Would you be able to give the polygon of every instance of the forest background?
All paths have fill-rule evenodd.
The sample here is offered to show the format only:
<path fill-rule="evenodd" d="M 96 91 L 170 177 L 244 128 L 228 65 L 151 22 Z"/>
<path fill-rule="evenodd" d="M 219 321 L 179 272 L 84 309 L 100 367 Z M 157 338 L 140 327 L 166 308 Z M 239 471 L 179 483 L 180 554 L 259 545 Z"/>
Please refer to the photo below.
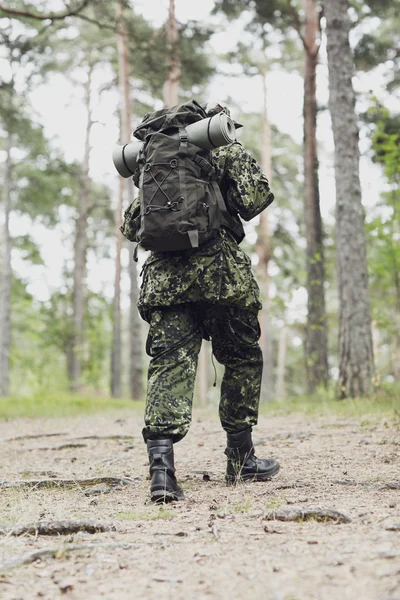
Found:
<path fill-rule="evenodd" d="M 132 259 L 133 246 L 123 240 L 119 230 L 123 212 L 135 194 L 132 182 L 120 179 L 111 162 L 113 145 L 128 142 L 132 130 L 146 112 L 193 98 L 201 102 L 213 99 L 228 102 L 234 117 L 245 125 L 237 137 L 264 167 L 276 198 L 271 208 L 246 226 L 245 250 L 249 253 L 262 291 L 264 308 L 261 317 L 264 358 L 263 401 L 308 397 L 389 397 L 398 402 L 400 371 L 400 149 L 399 0 L 336 0 L 323 4 L 314 0 L 210 0 L 199 5 L 186 1 L 161 0 L 104 2 L 87 0 L 15 2 L 0 2 L 0 170 L 2 182 L 0 337 L 0 393 L 3 398 L 38 400 L 87 397 L 143 400 L 147 365 L 145 350 L 146 324 L 139 319 L 136 306 L 141 267 L 147 254 L 140 250 L 138 265 Z M 195 400 L 202 405 L 218 401 L 209 344 L 202 344 Z"/>

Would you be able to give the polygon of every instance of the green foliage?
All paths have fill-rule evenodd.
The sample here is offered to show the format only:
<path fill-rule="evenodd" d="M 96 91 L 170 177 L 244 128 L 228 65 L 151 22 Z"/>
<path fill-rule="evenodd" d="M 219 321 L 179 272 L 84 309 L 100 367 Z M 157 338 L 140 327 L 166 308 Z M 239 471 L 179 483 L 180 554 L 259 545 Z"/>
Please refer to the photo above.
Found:
<path fill-rule="evenodd" d="M 167 42 L 165 26 L 155 30 L 141 17 L 130 11 L 126 23 L 130 57 L 130 62 L 133 77 L 138 80 L 141 88 L 151 93 L 154 98 L 162 98 L 163 85 L 167 78 L 168 64 L 168 55 L 166 51 Z M 190 21 L 179 28 L 179 49 L 182 73 L 180 84 L 186 97 L 190 98 L 193 94 L 198 95 L 202 85 L 207 82 L 214 70 L 210 63 L 210 58 L 206 50 L 208 41 L 212 33 L 210 29 Z"/>
<path fill-rule="evenodd" d="M 15 237 L 13 239 L 13 247 L 21 252 L 22 257 L 26 260 L 33 264 L 37 265 L 44 264 L 43 259 L 37 246 L 33 241 L 31 237 L 27 233 L 26 235 Z"/>
<path fill-rule="evenodd" d="M 239 17 L 244 10 L 251 10 L 255 12 L 257 19 L 262 25 L 269 24 L 276 30 L 286 31 L 293 23 L 293 18 L 301 6 L 299 1 L 289 2 L 286 0 L 216 0 L 215 5 L 214 12 L 222 11 L 231 19 Z"/>
<path fill-rule="evenodd" d="M 361 70 L 368 71 L 379 66 L 382 73 L 382 66 L 386 69 L 387 85 L 389 90 L 393 89 L 398 86 L 400 75 L 400 41 L 398 33 L 400 24 L 399 6 L 397 0 L 362 0 L 354 3 L 360 23 L 359 28 L 360 38 L 354 50 L 354 55 L 356 67 Z"/>
<path fill-rule="evenodd" d="M 400 114 L 394 115 L 390 115 L 389 111 L 383 106 L 377 103 L 370 110 L 373 114 L 376 125 L 376 128 L 372 140 L 372 149 L 374 153 L 373 159 L 382 165 L 386 176 L 390 182 L 396 182 L 400 185 Z"/>
<path fill-rule="evenodd" d="M 368 239 L 368 263 L 370 278 L 370 290 L 373 319 L 379 330 L 382 348 L 400 348 L 400 211 L 399 207 L 400 195 L 400 136 L 399 131 L 400 115 L 391 113 L 375 99 L 367 114 L 367 118 L 372 125 L 372 138 L 371 151 L 373 161 L 381 165 L 389 185 L 388 191 L 382 192 L 380 201 L 367 221 L 366 228 Z M 395 377 L 398 371 L 394 363 L 396 356 L 392 359 L 389 351 L 382 351 L 377 354 L 378 372 L 381 377 Z"/>

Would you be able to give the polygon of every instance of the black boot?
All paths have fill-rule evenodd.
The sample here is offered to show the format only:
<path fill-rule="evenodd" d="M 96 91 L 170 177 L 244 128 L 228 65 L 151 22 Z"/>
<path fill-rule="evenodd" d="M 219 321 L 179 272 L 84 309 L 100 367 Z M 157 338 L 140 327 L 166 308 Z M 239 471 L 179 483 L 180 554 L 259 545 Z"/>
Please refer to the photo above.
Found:
<path fill-rule="evenodd" d="M 173 441 L 169 438 L 164 439 L 151 439 L 147 441 L 147 445 L 150 465 L 151 487 L 151 500 L 157 502 L 168 502 L 181 499 L 184 495 L 176 480 L 175 475 L 174 460 Z"/>
<path fill-rule="evenodd" d="M 280 466 L 278 462 L 274 459 L 259 459 L 255 456 L 251 433 L 252 429 L 249 428 L 237 433 L 227 433 L 227 447 L 224 451 L 228 458 L 227 462 L 226 483 L 231 484 L 241 481 L 266 481 L 278 473 Z"/>

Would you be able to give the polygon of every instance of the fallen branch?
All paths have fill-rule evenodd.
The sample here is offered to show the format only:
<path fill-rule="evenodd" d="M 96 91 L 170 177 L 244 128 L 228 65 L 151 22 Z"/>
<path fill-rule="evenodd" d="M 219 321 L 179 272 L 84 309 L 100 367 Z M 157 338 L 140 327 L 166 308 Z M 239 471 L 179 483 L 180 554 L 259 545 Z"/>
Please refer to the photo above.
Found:
<path fill-rule="evenodd" d="M 400 489 L 400 482 L 395 481 L 393 482 L 361 482 L 354 480 L 344 479 L 346 480 L 333 480 L 332 483 L 340 485 L 354 486 L 367 487 L 371 487 L 379 489 Z"/>
<path fill-rule="evenodd" d="M 400 522 L 396 522 L 398 523 L 391 523 L 386 525 L 385 530 L 390 531 L 400 531 Z"/>
<path fill-rule="evenodd" d="M 91 465 L 96 466 L 100 465 L 116 463 L 116 462 L 123 461 L 131 460 L 131 457 L 126 454 L 122 455 L 124 456 L 112 457 L 107 458 L 97 461 Z"/>
<path fill-rule="evenodd" d="M 1 442 L 16 441 L 34 439 L 45 437 L 58 437 L 66 435 L 65 433 L 43 433 L 41 434 L 33 434 L 21 435 L 9 438 L 4 438 L 0 440 Z"/>
<path fill-rule="evenodd" d="M 353 486 L 367 486 L 371 485 L 371 483 L 363 482 L 359 482 L 355 480 L 345 479 L 343 480 L 333 480 L 332 483 L 340 485 Z"/>
<path fill-rule="evenodd" d="M 11 489 L 9 488 L 25 489 L 23 488 L 38 489 L 65 488 L 82 487 L 89 487 L 104 484 L 113 487 L 128 485 L 132 485 L 139 478 L 115 477 L 94 477 L 96 478 L 78 479 L 44 479 L 34 480 L 12 481 L 6 481 L 0 482 L 0 488 Z"/>
<path fill-rule="evenodd" d="M 22 556 L 0 564 L 0 573 L 4 572 L 11 569 L 45 559 L 49 558 L 56 559 L 60 559 L 73 552 L 84 552 L 93 550 L 97 550 L 101 548 L 106 549 L 115 549 L 119 548 L 124 549 L 132 549 L 141 548 L 149 545 L 150 544 L 138 543 L 114 542 L 110 542 L 110 543 L 74 545 L 68 545 L 31 552 Z"/>
<path fill-rule="evenodd" d="M 78 448 L 87 447 L 87 444 L 83 443 L 74 443 L 68 442 L 58 446 L 48 447 L 43 447 L 31 449 L 28 450 L 52 451 L 56 450 L 73 449 Z"/>
<path fill-rule="evenodd" d="M 378 485 L 378 489 L 391 489 L 395 490 L 396 489 L 400 489 L 400 482 L 387 482 Z"/>
<path fill-rule="evenodd" d="M 34 535 L 35 537 L 39 535 L 47 536 L 64 535 L 72 534 L 83 531 L 92 534 L 111 531 L 116 531 L 115 525 L 110 525 L 101 523 L 97 523 L 93 521 L 66 521 L 44 522 L 38 522 L 14 527 L 6 526 L 0 526 L 0 535 L 16 536 L 29 535 Z"/>
<path fill-rule="evenodd" d="M 313 520 L 324 522 L 332 521 L 338 523 L 347 523 L 351 522 L 351 518 L 348 516 L 334 509 L 292 508 L 294 509 L 284 509 L 267 511 L 263 516 L 263 520 L 276 520 L 288 522 L 299 522 Z"/>

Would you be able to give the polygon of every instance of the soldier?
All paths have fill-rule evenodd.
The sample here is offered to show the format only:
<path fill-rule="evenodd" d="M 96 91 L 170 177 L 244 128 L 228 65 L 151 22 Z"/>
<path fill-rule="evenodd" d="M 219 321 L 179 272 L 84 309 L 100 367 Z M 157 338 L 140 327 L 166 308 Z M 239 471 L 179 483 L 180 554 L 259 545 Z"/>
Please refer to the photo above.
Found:
<path fill-rule="evenodd" d="M 263 361 L 259 343 L 260 331 L 257 315 L 261 308 L 259 288 L 252 272 L 250 259 L 237 243 L 245 236 L 240 217 L 248 222 L 271 204 L 274 198 L 267 179 L 256 162 L 239 142 L 216 149 L 213 153 L 221 190 L 230 216 L 231 227 L 221 227 L 220 233 L 197 248 L 178 252 L 152 252 L 144 265 L 139 301 L 139 313 L 150 325 L 146 347 L 150 360 L 143 436 L 148 448 L 151 480 L 151 499 L 164 501 L 179 500 L 183 494 L 175 476 L 173 445 L 186 435 L 190 426 L 195 378 L 199 352 L 203 339 L 211 340 L 214 355 L 225 368 L 221 389 L 219 415 L 222 426 L 227 434 L 227 459 L 226 482 L 232 484 L 241 480 L 266 481 L 279 472 L 279 463 L 273 459 L 260 459 L 255 456 L 252 440 L 252 427 L 257 423 Z M 229 110 L 221 103 L 207 104 L 207 114 L 211 116 L 222 110 L 229 114 Z"/>

